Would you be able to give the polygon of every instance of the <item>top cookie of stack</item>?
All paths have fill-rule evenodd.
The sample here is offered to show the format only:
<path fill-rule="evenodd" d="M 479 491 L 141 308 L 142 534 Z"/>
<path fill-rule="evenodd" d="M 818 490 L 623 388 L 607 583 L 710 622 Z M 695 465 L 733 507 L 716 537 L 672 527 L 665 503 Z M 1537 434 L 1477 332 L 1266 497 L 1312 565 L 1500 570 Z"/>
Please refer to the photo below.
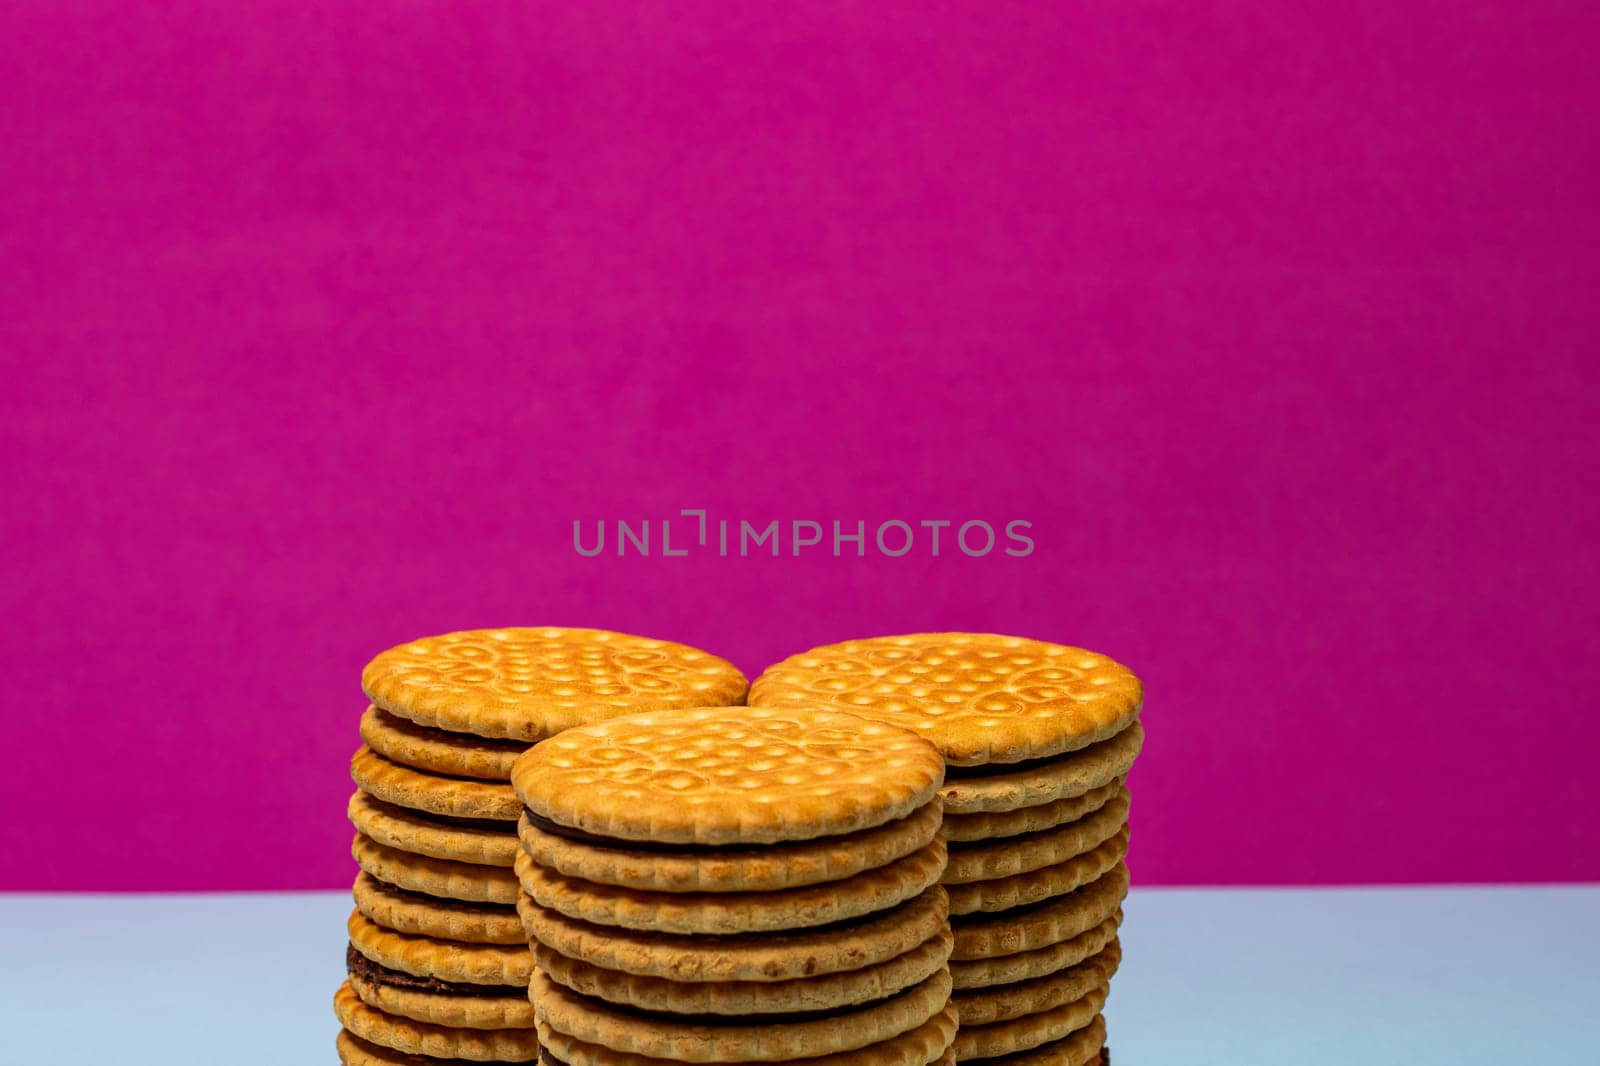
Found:
<path fill-rule="evenodd" d="M 942 793 L 950 860 L 945 879 L 956 941 L 951 966 L 962 1023 L 955 1047 L 960 1061 L 1048 1055 L 1050 1062 L 1079 1066 L 1100 1060 L 1105 1034 L 1100 1012 L 1121 953 L 1117 933 L 1128 882 L 1126 866 L 1128 794 L 1122 782 L 1142 744 L 1142 684 L 1129 670 L 1105 656 L 1077 648 L 1000 635 L 945 633 L 862 639 L 817 648 L 777 663 L 754 681 L 748 701 L 754 708 L 824 704 L 914 731 L 938 747 L 949 767 Z"/>
<path fill-rule="evenodd" d="M 362 685 L 372 704 L 361 719 L 362 746 L 351 762 L 357 788 L 347 811 L 358 831 L 352 850 L 361 870 L 355 885 L 356 909 L 349 920 L 348 979 L 336 998 L 341 1059 L 351 1066 L 412 1062 L 407 1056 L 510 1062 L 530 1061 L 538 1055 L 526 990 L 532 967 L 515 910 L 518 800 L 510 783 L 512 763 L 530 746 L 571 726 L 647 709 L 743 703 L 747 682 L 730 663 L 684 645 L 597 630 L 549 628 L 508 628 L 454 633 L 417 640 L 381 653 L 363 670 Z"/>
<path fill-rule="evenodd" d="M 932 746 L 907 731 L 824 709 L 670 711 L 630 716 L 566 732 L 519 758 L 512 777 L 523 804 L 520 910 L 536 957 L 531 994 L 546 1062 L 571 1066 L 666 1066 L 670 1063 L 807 1061 L 816 1066 L 921 1066 L 946 1060 L 956 1030 L 947 960 L 952 944 L 941 877 L 946 851 L 938 835 L 943 762 Z"/>

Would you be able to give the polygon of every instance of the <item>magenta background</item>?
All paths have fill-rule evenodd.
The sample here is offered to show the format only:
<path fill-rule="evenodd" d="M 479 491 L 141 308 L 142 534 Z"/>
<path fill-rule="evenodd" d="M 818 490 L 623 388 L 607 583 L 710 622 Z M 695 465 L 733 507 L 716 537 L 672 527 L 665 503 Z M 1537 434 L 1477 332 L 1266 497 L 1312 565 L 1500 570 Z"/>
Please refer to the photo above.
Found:
<path fill-rule="evenodd" d="M 1135 876 L 1145 884 L 1600 879 L 1597 755 L 1597 288 L 1596 15 L 1591 4 L 1363 3 L 1313 17 L 1296 5 L 1115 4 L 846 5 L 778 15 L 707 6 L 592 4 L 584 13 L 507 4 L 209 5 L 157 15 L 121 4 L 21 5 L 0 16 L 0 317 L 6 814 L 0 821 L 0 887 L 15 889 L 335 888 L 352 879 L 343 812 L 363 661 L 382 647 L 430 631 L 515 622 L 603 625 L 697 642 L 749 669 L 830 638 L 923 629 L 1001 629 L 1086 644 L 1121 657 L 1147 678 L 1150 745 L 1136 775 Z M 570 548 L 571 519 L 661 517 L 695 505 L 732 518 L 1031 518 L 1039 548 L 1031 559 L 579 559 Z"/>

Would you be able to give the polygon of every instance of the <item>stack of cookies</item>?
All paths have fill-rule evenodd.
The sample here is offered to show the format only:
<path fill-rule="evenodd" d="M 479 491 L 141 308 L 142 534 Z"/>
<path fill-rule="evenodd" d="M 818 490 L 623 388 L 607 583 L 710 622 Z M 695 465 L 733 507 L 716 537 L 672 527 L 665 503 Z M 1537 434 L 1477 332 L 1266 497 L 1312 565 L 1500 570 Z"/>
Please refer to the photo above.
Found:
<path fill-rule="evenodd" d="M 515 907 L 518 884 L 512 867 L 519 853 L 516 825 L 522 806 L 509 782 L 516 757 L 562 729 L 643 709 L 743 703 L 747 682 L 730 663 L 683 645 L 595 630 L 514 628 L 463 632 L 414 641 L 382 653 L 365 668 L 361 682 L 371 704 L 361 721 L 362 745 L 350 768 L 358 788 L 347 809 L 357 832 L 352 852 L 361 869 L 354 888 L 356 907 L 349 920 L 348 979 L 335 996 L 340 1059 L 349 1066 L 390 1066 L 444 1060 L 527 1062 L 539 1057 L 529 996 L 531 960 Z"/>
<path fill-rule="evenodd" d="M 807 1061 L 815 1066 L 919 1066 L 952 1062 L 956 1025 L 947 960 L 952 947 L 945 892 L 938 886 L 947 855 L 939 831 L 942 762 L 935 748 L 908 731 L 822 709 L 672 711 L 631 716 L 564 732 L 518 759 L 512 778 L 522 804 L 519 908 L 535 955 L 531 997 L 548 1066 L 666 1066 L 671 1063 Z"/>
<path fill-rule="evenodd" d="M 946 876 L 955 941 L 951 967 L 961 1027 L 955 1045 L 958 1061 L 999 1059 L 1009 1066 L 1039 1063 L 1079 1066 L 1107 1061 L 1102 1009 L 1121 956 L 1117 933 L 1127 887 L 1128 793 L 1122 782 L 1141 746 L 1142 685 L 1124 666 L 1091 651 L 1019 638 L 969 634 L 925 634 L 852 641 L 813 649 L 773 666 L 752 684 L 751 707 L 830 706 L 911 730 L 935 744 L 948 764 L 942 793 L 949 858 Z"/>

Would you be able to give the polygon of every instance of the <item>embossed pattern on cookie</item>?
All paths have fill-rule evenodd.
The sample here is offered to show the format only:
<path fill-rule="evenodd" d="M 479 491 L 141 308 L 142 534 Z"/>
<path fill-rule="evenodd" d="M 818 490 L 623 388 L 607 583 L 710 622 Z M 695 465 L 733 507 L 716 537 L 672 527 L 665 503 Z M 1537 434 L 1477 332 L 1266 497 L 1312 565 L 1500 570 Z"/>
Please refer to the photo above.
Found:
<path fill-rule="evenodd" d="M 708 708 L 627 716 L 568 731 L 529 750 L 513 767 L 513 783 L 522 802 L 534 815 L 597 836 L 664 844 L 770 844 L 854 833 L 903 818 L 934 799 L 945 772 L 937 750 L 910 732 L 850 715 L 818 709 Z"/>
<path fill-rule="evenodd" d="M 752 706 L 826 705 L 913 730 L 933 742 L 953 766 L 1016 762 L 1075 750 L 1115 735 L 1135 720 L 1142 706 L 1142 685 L 1131 672 L 1108 657 L 1083 649 L 997 634 L 935 633 L 853 640 L 812 649 L 771 666 L 752 684 L 749 699 Z"/>
<path fill-rule="evenodd" d="M 538 741 L 567 728 L 632 712 L 665 708 L 743 704 L 747 686 L 743 675 L 727 661 L 686 645 L 600 630 L 514 627 L 459 632 L 417 639 L 379 654 L 362 672 L 362 687 L 376 707 L 426 726 L 496 738 Z"/>

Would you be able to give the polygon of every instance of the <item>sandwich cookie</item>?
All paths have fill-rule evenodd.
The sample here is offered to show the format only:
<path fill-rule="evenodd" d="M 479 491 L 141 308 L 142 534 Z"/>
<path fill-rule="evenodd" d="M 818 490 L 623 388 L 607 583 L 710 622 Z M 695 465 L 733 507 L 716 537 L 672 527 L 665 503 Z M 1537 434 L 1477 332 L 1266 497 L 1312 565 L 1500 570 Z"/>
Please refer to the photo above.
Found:
<path fill-rule="evenodd" d="M 378 925 L 391 930 L 460 942 L 515 945 L 525 944 L 527 939 L 520 920 L 513 906 L 443 899 L 405 890 L 379 881 L 364 871 L 359 874 L 353 887 L 353 895 L 357 909 Z"/>
<path fill-rule="evenodd" d="M 834 1013 L 694 1016 L 650 1015 L 647 1020 L 637 1012 L 622 1010 L 592 998 L 579 996 L 536 969 L 530 991 L 540 1021 L 554 1031 L 610 1049 L 679 1062 L 782 1062 L 856 1050 L 916 1029 L 948 1008 L 950 992 L 949 972 L 944 970 L 893 996 L 855 1008 L 846 1016 Z"/>
<path fill-rule="evenodd" d="M 956 1008 L 947 1006 L 922 1025 L 891 1038 L 853 1051 L 812 1057 L 805 1060 L 806 1066 L 953 1066 L 955 1059 L 952 1045 L 957 1028 Z M 672 1061 L 625 1052 L 578 1040 L 541 1024 L 537 1027 L 542 1046 L 541 1060 L 556 1066 L 665 1066 Z"/>
<path fill-rule="evenodd" d="M 958 1031 L 954 1045 L 957 1060 L 989 1059 L 1034 1049 L 1043 1044 L 1062 1039 L 1091 1025 L 1105 1004 L 1108 992 L 1107 986 L 1101 985 L 1075 1001 L 1034 1013 L 1029 1013 L 1013 1019 L 984 1025 L 970 1025 L 963 1021 Z"/>
<path fill-rule="evenodd" d="M 352 796 L 347 807 L 347 816 L 354 827 L 369 838 L 390 848 L 419 855 L 480 865 L 505 866 L 513 863 L 518 850 L 517 838 L 504 827 L 506 823 L 480 822 L 442 818 L 386 803 L 359 789 Z"/>
<path fill-rule="evenodd" d="M 515 760 L 531 743 L 526 740 L 494 739 L 426 727 L 370 705 L 360 720 L 359 734 L 367 747 L 392 762 L 436 774 L 493 781 L 509 781 L 511 767 Z"/>
<path fill-rule="evenodd" d="M 1111 1066 L 1110 1051 L 1105 1045 L 1106 1029 L 1103 1015 L 1097 1015 L 1088 1025 L 1058 1040 L 1047 1042 L 1027 1051 L 998 1056 L 984 1060 L 987 1066 Z"/>
<path fill-rule="evenodd" d="M 926 803 L 911 815 L 858 833 L 788 844 L 741 848 L 728 846 L 678 852 L 639 842 L 630 847 L 611 841 L 594 842 L 594 837 L 525 812 L 519 824 L 520 844 L 534 863 L 585 881 L 647 891 L 674 892 L 720 892 L 771 891 L 837 881 L 895 862 L 931 844 L 940 832 L 941 814 L 938 804 Z"/>
<path fill-rule="evenodd" d="M 368 1043 L 397 1052 L 437 1059 L 465 1059 L 477 1061 L 532 1062 L 538 1058 L 538 1042 L 533 1028 L 490 1029 L 450 1026 L 414 1020 L 369 1006 L 347 980 L 334 995 L 335 1015 L 348 1033 Z"/>

